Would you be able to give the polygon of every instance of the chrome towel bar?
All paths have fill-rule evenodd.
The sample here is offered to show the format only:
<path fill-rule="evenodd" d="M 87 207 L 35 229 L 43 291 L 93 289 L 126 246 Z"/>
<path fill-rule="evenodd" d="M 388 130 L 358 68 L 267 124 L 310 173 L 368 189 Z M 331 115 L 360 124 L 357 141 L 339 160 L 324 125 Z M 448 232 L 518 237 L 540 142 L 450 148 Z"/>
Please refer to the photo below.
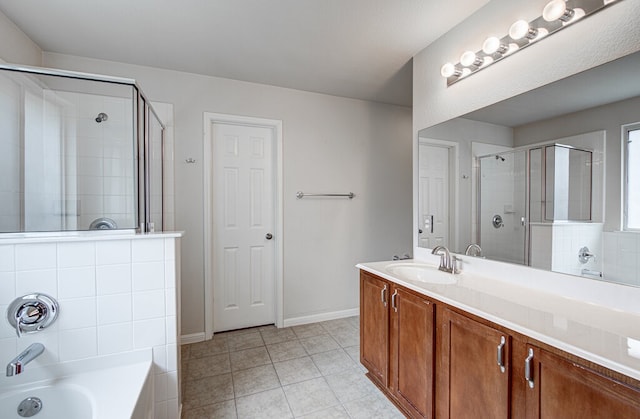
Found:
<path fill-rule="evenodd" d="M 345 194 L 317 194 L 305 193 L 299 190 L 296 194 L 296 198 L 301 199 L 306 196 L 313 197 L 347 197 L 352 200 L 355 196 L 354 192 L 350 192 Z"/>

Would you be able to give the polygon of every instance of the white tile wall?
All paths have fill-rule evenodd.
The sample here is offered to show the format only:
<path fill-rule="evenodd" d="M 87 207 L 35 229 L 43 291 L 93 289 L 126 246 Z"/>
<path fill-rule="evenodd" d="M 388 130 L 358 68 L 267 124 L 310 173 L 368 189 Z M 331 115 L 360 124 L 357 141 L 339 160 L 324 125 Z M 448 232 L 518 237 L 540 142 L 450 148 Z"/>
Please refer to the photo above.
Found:
<path fill-rule="evenodd" d="M 603 272 L 606 279 L 611 281 L 638 286 L 640 286 L 640 274 L 638 270 L 640 263 L 638 252 L 640 248 L 640 233 L 615 231 L 617 232 L 605 232 L 603 249 L 605 261 L 603 268 Z"/>
<path fill-rule="evenodd" d="M 45 344 L 45 353 L 34 361 L 37 366 L 147 348 L 153 348 L 155 380 L 156 418 L 177 417 L 179 399 L 178 394 L 178 375 L 176 287 L 176 253 L 179 249 L 174 236 L 152 235 L 104 238 L 100 240 L 62 238 L 56 242 L 28 243 L 0 244 L 0 312 L 4 313 L 12 299 L 30 292 L 43 292 L 57 298 L 60 305 L 59 317 L 51 327 L 42 331 L 17 338 L 14 330 L 4 318 L 0 319 L 0 358 L 9 360 L 34 341 Z"/>

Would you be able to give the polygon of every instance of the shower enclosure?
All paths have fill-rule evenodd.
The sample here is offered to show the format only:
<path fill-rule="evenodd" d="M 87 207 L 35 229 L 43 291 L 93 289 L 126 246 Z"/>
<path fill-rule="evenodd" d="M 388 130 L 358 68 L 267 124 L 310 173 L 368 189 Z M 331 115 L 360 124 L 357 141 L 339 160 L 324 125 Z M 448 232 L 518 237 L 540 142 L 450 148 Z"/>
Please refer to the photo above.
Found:
<path fill-rule="evenodd" d="M 548 144 L 478 157 L 478 241 L 482 249 L 483 255 L 491 259 L 528 265 L 535 265 L 531 259 L 531 229 L 533 225 L 550 225 L 566 222 L 591 222 L 592 198 L 592 152 L 560 144 Z"/>
<path fill-rule="evenodd" d="M 164 128 L 145 96 L 134 80 L 47 69 L 7 65 L 0 65 L 0 203 L 0 233 L 71 231 L 99 229 L 121 229 L 143 231 L 162 230 L 162 192 L 163 188 L 162 157 Z"/>

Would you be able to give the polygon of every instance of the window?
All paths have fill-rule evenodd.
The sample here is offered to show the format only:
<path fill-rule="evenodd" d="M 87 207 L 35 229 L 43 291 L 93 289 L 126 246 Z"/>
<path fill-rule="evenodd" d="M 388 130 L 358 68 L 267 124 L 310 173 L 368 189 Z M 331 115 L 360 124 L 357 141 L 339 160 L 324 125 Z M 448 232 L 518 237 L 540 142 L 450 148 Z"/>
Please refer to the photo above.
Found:
<path fill-rule="evenodd" d="M 624 219 L 624 230 L 640 230 L 640 124 L 635 124 L 624 127 L 625 170 L 625 196 Z"/>

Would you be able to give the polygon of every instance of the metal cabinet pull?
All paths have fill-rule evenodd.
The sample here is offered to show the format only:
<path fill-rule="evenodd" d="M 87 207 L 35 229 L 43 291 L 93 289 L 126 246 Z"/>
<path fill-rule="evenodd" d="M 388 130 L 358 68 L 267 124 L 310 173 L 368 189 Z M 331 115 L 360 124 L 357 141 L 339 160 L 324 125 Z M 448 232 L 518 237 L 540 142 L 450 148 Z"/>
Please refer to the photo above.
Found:
<path fill-rule="evenodd" d="M 396 313 L 398 311 L 396 302 L 396 298 L 398 294 L 398 291 L 397 288 L 392 296 L 391 303 L 392 307 Z"/>
<path fill-rule="evenodd" d="M 530 388 L 534 388 L 533 366 L 533 362 L 534 354 L 533 349 L 529 348 L 528 352 L 528 356 L 525 361 L 525 379 L 528 383 Z"/>
<path fill-rule="evenodd" d="M 505 373 L 506 367 L 505 369 L 504 356 L 504 348 L 506 344 L 506 338 L 503 336 L 501 336 L 501 340 L 499 345 L 497 347 L 497 363 L 502 373 Z"/>
<path fill-rule="evenodd" d="M 383 289 L 381 291 L 381 300 L 384 306 L 388 305 L 387 304 L 386 297 L 387 288 L 387 285 L 385 284 Z"/>

